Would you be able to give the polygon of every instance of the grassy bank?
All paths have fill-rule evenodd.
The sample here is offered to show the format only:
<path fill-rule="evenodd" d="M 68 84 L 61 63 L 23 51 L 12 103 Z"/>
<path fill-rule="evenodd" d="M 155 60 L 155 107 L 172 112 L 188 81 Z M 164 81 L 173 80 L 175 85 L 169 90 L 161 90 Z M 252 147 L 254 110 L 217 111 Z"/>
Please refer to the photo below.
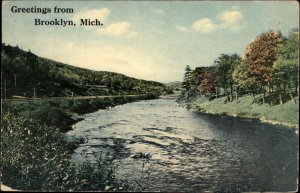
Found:
<path fill-rule="evenodd" d="M 89 190 L 102 191 L 115 191 L 126 190 L 127 185 L 116 179 L 114 173 L 115 168 L 111 162 L 105 155 L 100 157 L 97 162 L 86 162 L 78 164 L 73 163 L 70 159 L 74 149 L 79 146 L 80 140 L 71 141 L 67 141 L 63 133 L 71 129 L 71 125 L 82 119 L 81 114 L 92 112 L 96 110 L 130 102 L 146 99 L 150 99 L 156 97 L 149 95 L 122 97 L 77 100 L 45 101 L 9 103 L 3 104 L 1 138 L 1 161 L 2 175 L 1 179 L 2 183 L 15 189 L 21 190 L 44 191 L 85 191 Z"/>
<path fill-rule="evenodd" d="M 40 123 L 46 124 L 48 126 L 53 126 L 57 128 L 62 132 L 66 132 L 70 130 L 72 125 L 82 119 L 80 115 L 93 112 L 99 109 L 103 109 L 114 106 L 140 100 L 153 99 L 157 97 L 149 94 L 149 95 L 123 96 L 117 96 L 112 98 L 106 97 L 108 98 L 85 99 L 77 100 L 66 100 L 46 101 L 26 102 L 4 103 L 3 106 L 3 110 L 4 114 L 9 113 L 17 117 L 23 117 L 27 119 L 31 119 L 35 120 Z"/>
<path fill-rule="evenodd" d="M 280 124 L 285 125 L 291 127 L 298 128 L 299 122 L 298 116 L 299 114 L 299 100 L 300 99 L 296 98 L 297 104 L 292 100 L 285 103 L 281 105 L 277 105 L 271 106 L 268 104 L 263 104 L 253 103 L 253 100 L 251 96 L 244 96 L 239 98 L 238 103 L 235 101 L 229 102 L 225 102 L 227 97 L 223 97 L 212 100 L 208 100 L 207 98 L 201 97 L 192 100 L 188 105 L 191 108 L 198 111 L 214 114 L 220 114 L 225 115 L 242 117 L 251 118 L 257 118 L 265 122 L 276 124 Z"/>

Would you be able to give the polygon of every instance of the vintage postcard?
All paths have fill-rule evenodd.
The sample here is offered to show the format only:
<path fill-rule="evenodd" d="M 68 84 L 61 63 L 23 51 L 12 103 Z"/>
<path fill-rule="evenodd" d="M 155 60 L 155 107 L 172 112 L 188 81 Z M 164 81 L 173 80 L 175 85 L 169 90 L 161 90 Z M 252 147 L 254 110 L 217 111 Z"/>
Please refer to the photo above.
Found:
<path fill-rule="evenodd" d="M 99 0 L 81 1 L 72 0 L 66 1 L 23 1 L 11 0 L 2 2 L 1 90 L 1 191 L 64 191 L 149 192 L 294 192 L 298 191 L 299 125 L 299 3 L 295 1 L 106 1 Z"/>

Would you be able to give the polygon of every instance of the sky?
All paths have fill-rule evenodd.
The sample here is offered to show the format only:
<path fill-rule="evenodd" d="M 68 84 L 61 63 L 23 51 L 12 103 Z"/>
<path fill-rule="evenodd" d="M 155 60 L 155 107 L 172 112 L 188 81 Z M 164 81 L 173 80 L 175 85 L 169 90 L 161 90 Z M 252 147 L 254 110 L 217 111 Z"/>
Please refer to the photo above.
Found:
<path fill-rule="evenodd" d="M 242 56 L 247 45 L 253 41 L 257 35 L 272 30 L 280 31 L 286 37 L 293 28 L 299 28 L 299 4 L 295 1 L 95 1 L 2 1 L 2 42 L 13 46 L 17 45 L 26 51 L 30 50 L 37 55 L 75 66 L 101 71 L 111 71 L 121 73 L 132 77 L 163 82 L 182 81 L 185 67 L 189 64 L 192 69 L 201 66 L 210 66 L 222 53 L 229 54 L 237 53 Z M 34 25 L 35 19 L 46 20 L 62 19 L 75 22 L 77 26 L 40 26 Z M 37 13 L 14 13 L 11 7 L 18 8 L 50 8 L 52 12 L 47 14 Z M 80 26 L 80 19 L 99 19 L 104 26 Z M 52 13 L 55 6 L 62 8 L 72 8 L 74 13 Z"/>

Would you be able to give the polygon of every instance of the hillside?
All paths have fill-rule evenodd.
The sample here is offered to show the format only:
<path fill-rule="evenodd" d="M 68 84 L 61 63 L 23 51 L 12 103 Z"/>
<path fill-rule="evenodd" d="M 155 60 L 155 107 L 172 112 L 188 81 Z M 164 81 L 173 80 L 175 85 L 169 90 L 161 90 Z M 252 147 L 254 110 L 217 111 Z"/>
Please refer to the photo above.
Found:
<path fill-rule="evenodd" d="M 108 95 L 131 94 L 138 94 L 147 93 L 160 94 L 165 91 L 166 87 L 161 83 L 133 78 L 117 73 L 102 71 L 94 71 L 65 64 L 48 59 L 40 57 L 29 51 L 27 52 L 16 47 L 4 44 L 2 44 L 1 57 L 1 61 L 2 83 L 4 90 L 3 94 L 8 98 L 15 96 L 30 97 L 38 97 L 71 96 Z"/>
<path fill-rule="evenodd" d="M 172 89 L 180 89 L 181 87 L 181 82 L 179 81 L 173 81 L 175 82 L 170 82 L 165 84 L 166 86 L 171 88 Z"/>

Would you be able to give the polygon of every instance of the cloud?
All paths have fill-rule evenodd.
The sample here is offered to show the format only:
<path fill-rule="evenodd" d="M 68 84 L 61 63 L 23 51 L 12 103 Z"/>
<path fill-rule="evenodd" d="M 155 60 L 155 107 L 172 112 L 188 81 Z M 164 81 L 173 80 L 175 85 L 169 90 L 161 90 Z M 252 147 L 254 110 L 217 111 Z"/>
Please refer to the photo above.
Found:
<path fill-rule="evenodd" d="M 242 16 L 240 12 L 236 11 L 225 11 L 219 14 L 219 19 L 225 23 L 234 23 L 241 19 Z"/>
<path fill-rule="evenodd" d="M 187 27 L 181 26 L 176 26 L 176 29 L 179 31 L 183 32 L 187 32 L 189 29 Z"/>
<path fill-rule="evenodd" d="M 160 15 L 165 13 L 163 9 L 159 8 L 154 8 L 152 9 L 153 13 Z"/>
<path fill-rule="evenodd" d="M 107 19 L 110 14 L 110 10 L 107 8 L 103 8 L 99 9 L 88 9 L 82 10 L 74 14 L 72 18 L 75 21 L 77 21 L 81 19 L 90 19 L 92 20 L 97 19 L 103 22 Z"/>
<path fill-rule="evenodd" d="M 193 22 L 192 27 L 193 25 L 194 30 L 201 32 L 207 33 L 216 30 L 217 26 L 217 24 L 213 23 L 210 19 L 206 18 L 202 19 L 200 19 Z"/>
<path fill-rule="evenodd" d="M 226 12 L 222 12 L 219 16 L 219 20 L 223 21 L 222 22 L 220 25 L 221 28 L 225 28 L 229 29 L 233 31 L 239 31 L 244 25 L 239 21 L 241 21 L 243 17 L 241 13 L 238 11 L 224 11 Z"/>
<path fill-rule="evenodd" d="M 107 8 L 103 8 L 99 9 L 88 9 L 82 10 L 72 16 L 73 21 L 78 21 L 81 19 L 90 19 L 92 20 L 97 19 L 101 21 L 103 23 L 105 21 L 104 25 L 108 27 L 98 28 L 94 26 L 85 26 L 84 29 L 89 30 L 93 30 L 99 35 L 101 35 L 106 34 L 104 35 L 121 36 L 134 37 L 138 35 L 137 31 L 132 30 L 132 27 L 130 23 L 125 21 L 123 22 L 117 22 L 113 23 L 105 22 L 107 20 L 111 13 L 111 11 Z"/>
<path fill-rule="evenodd" d="M 198 32 L 208 33 L 213 32 L 220 29 L 229 29 L 233 31 L 238 31 L 242 26 L 240 23 L 242 16 L 241 12 L 237 11 L 233 10 L 235 11 L 224 11 L 218 14 L 217 19 L 217 21 L 214 21 L 208 18 L 204 18 L 200 19 L 197 20 L 192 23 L 192 29 Z M 181 26 L 182 27 L 177 27 L 177 30 L 181 31 L 185 31 L 189 30 L 188 28 Z"/>
<path fill-rule="evenodd" d="M 112 34 L 115 35 L 123 35 L 129 33 L 130 29 L 130 23 L 128 22 L 118 22 L 120 23 L 115 23 L 108 26 L 106 29 L 107 32 Z"/>
<path fill-rule="evenodd" d="M 119 22 L 111 24 L 105 28 L 97 29 L 97 33 L 100 34 L 105 34 L 109 35 L 118 36 L 124 35 L 130 37 L 134 37 L 138 35 L 138 33 L 136 31 L 132 30 L 131 24 L 128 22 Z"/>

